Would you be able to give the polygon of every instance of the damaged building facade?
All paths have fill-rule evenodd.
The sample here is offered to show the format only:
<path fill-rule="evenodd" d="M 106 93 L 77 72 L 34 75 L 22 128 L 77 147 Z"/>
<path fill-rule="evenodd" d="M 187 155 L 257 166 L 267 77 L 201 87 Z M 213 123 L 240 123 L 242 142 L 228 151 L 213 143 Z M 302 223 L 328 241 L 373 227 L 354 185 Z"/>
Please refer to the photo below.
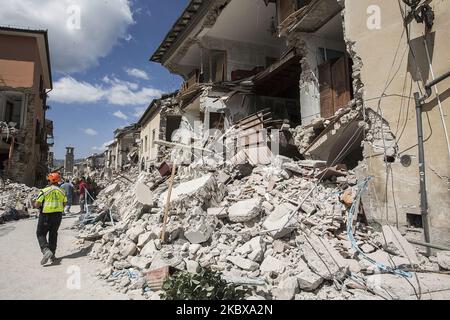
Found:
<path fill-rule="evenodd" d="M 164 146 L 161 146 L 156 143 L 158 140 L 171 142 L 174 131 L 180 127 L 181 119 L 180 111 L 178 109 L 178 100 L 176 99 L 177 91 L 175 93 L 164 95 L 159 99 L 155 99 L 140 118 L 137 124 L 140 129 L 140 139 L 139 162 L 140 169 L 147 171 L 158 163 L 164 156 Z"/>
<path fill-rule="evenodd" d="M 109 144 L 105 153 L 105 166 L 108 170 L 112 170 L 117 172 L 122 170 L 126 167 L 132 164 L 137 164 L 139 148 L 138 145 L 140 131 L 136 123 L 129 126 L 115 130 L 114 133 L 115 140 Z"/>
<path fill-rule="evenodd" d="M 183 78 L 184 82 L 177 96 L 181 118 L 178 132 L 171 140 L 184 145 L 205 146 L 208 142 L 236 127 L 250 129 L 256 116 L 262 127 L 290 133 L 284 141 L 296 144 L 299 154 L 291 157 L 325 161 L 329 168 L 342 163 L 357 171 L 361 177 L 374 176 L 363 198 L 365 215 L 372 221 L 395 224 L 399 227 L 423 227 L 419 183 L 419 171 L 414 92 L 422 92 L 427 83 L 450 70 L 447 38 L 449 5 L 443 0 L 437 0 L 427 5 L 414 1 L 403 1 L 400 6 L 396 1 L 324 0 L 192 0 L 151 58 Z M 447 92 L 448 80 L 443 80 L 437 89 L 442 95 L 431 95 L 423 109 L 429 222 L 433 236 L 432 242 L 449 244 L 448 137 L 446 130 L 448 120 L 442 110 L 448 109 Z M 145 136 L 151 140 L 152 132 L 140 137 L 145 151 Z M 149 158 L 158 158 L 154 152 Z M 246 153 L 247 161 L 253 157 Z M 210 131 L 219 131 L 218 136 Z"/>
<path fill-rule="evenodd" d="M 47 94 L 52 88 L 52 79 L 47 32 L 38 30 L 28 30 L 5 27 L 0 27 L 0 40 L 2 44 L 0 48 L 0 121 L 1 125 L 0 156 L 0 169 L 4 175 L 14 181 L 32 186 L 38 186 L 45 185 L 50 148 L 53 143 L 53 124 L 45 118 L 47 107 Z"/>

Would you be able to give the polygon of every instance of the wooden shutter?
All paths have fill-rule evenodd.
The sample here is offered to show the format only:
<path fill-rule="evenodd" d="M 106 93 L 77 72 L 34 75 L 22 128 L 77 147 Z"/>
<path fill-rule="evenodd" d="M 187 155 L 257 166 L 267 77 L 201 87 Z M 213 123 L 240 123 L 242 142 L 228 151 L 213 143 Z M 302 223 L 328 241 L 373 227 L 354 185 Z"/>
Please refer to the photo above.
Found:
<path fill-rule="evenodd" d="M 334 95 L 333 99 L 334 101 L 334 113 L 340 109 L 346 106 L 351 99 L 350 77 L 349 72 L 348 60 L 346 56 L 340 58 L 333 64 L 331 68 L 332 80 L 333 91 Z"/>
<path fill-rule="evenodd" d="M 328 118 L 334 115 L 334 96 L 332 82 L 331 66 L 331 62 L 328 61 L 323 64 L 319 66 L 319 87 L 320 93 L 321 113 L 321 117 Z"/>

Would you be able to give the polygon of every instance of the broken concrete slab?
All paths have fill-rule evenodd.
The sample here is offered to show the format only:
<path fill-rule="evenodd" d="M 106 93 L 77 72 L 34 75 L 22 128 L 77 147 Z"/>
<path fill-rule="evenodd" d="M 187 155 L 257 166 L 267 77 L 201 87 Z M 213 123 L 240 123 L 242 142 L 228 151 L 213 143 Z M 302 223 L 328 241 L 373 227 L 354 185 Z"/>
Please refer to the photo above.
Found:
<path fill-rule="evenodd" d="M 202 194 L 205 193 L 209 193 L 205 190 L 209 189 L 214 188 L 215 181 L 214 177 L 210 174 L 209 174 L 199 178 L 189 181 L 182 183 L 173 189 L 172 192 L 170 202 L 172 203 L 183 200 L 186 198 L 198 193 Z M 159 202 L 160 207 L 162 207 L 166 204 L 167 200 L 168 192 L 166 191 L 160 195 Z"/>
<path fill-rule="evenodd" d="M 140 248 L 144 247 L 148 242 L 149 241 L 157 238 L 153 237 L 156 235 L 154 233 L 149 231 L 150 232 L 146 232 L 140 235 L 139 234 L 137 246 Z"/>
<path fill-rule="evenodd" d="M 383 239 L 384 243 L 382 244 L 386 251 L 403 256 L 404 257 L 411 261 L 412 266 L 419 266 L 420 262 L 417 256 L 416 251 L 412 245 L 403 237 L 398 229 L 392 226 L 386 225 L 382 227 L 384 236 Z"/>
<path fill-rule="evenodd" d="M 126 257 L 131 256 L 135 254 L 137 250 L 137 248 L 136 244 L 130 241 L 125 244 L 120 252 L 121 255 L 126 258 Z"/>
<path fill-rule="evenodd" d="M 437 261 L 440 267 L 445 270 L 450 270 L 450 251 L 442 251 L 437 253 Z"/>
<path fill-rule="evenodd" d="M 244 256 L 247 255 L 249 259 L 256 262 L 260 262 L 264 256 L 265 250 L 266 250 L 266 246 L 261 236 L 259 236 L 254 238 L 235 250 L 235 252 L 240 254 Z"/>
<path fill-rule="evenodd" d="M 276 300 L 283 300 L 287 301 L 289 300 L 293 300 L 295 296 L 299 291 L 299 284 L 296 278 L 294 277 L 288 277 L 280 282 L 277 289 L 274 292 L 274 296 Z"/>
<path fill-rule="evenodd" d="M 342 280 L 345 276 L 347 269 L 347 265 L 343 257 L 339 253 L 326 239 L 318 237 L 318 236 L 312 233 L 308 235 L 300 235 L 298 238 L 298 244 L 307 263 L 311 270 L 327 280 L 333 280 L 335 279 Z"/>
<path fill-rule="evenodd" d="M 153 193 L 150 188 L 150 187 L 145 184 L 139 181 L 136 185 L 135 192 L 136 198 L 141 204 L 148 205 L 153 205 Z"/>
<path fill-rule="evenodd" d="M 149 240 L 145 246 L 144 246 L 140 252 L 140 255 L 143 256 L 152 257 L 158 250 L 156 246 L 154 241 L 153 240 Z"/>
<path fill-rule="evenodd" d="M 136 243 L 137 242 L 140 235 L 144 233 L 146 231 L 142 225 L 139 225 L 131 229 L 129 229 L 126 233 L 130 240 L 131 240 Z"/>
<path fill-rule="evenodd" d="M 380 274 L 367 277 L 367 287 L 371 290 L 389 300 L 418 300 L 420 295 L 420 300 L 446 300 L 450 299 L 450 275 L 426 273 L 418 273 L 412 275 L 412 277 L 407 279 L 403 277 L 390 274 Z"/>
<path fill-rule="evenodd" d="M 393 268 L 412 267 L 408 259 L 401 257 L 392 255 L 384 251 L 380 250 L 377 251 L 369 254 L 366 254 L 367 257 L 377 262 Z M 364 267 L 368 268 L 369 267 L 373 265 L 368 261 L 363 259 L 362 259 L 361 258 L 360 264 Z"/>
<path fill-rule="evenodd" d="M 293 231 L 292 227 L 296 224 L 296 219 L 289 219 L 292 212 L 298 208 L 288 203 L 283 203 L 275 208 L 275 209 L 264 222 L 263 226 L 266 230 L 270 231 L 269 234 L 275 239 L 283 238 L 285 236 L 289 234 Z"/>
<path fill-rule="evenodd" d="M 191 226 L 186 229 L 184 233 L 185 238 L 192 244 L 200 244 L 208 241 L 210 238 L 214 230 L 212 225 L 204 223 L 200 223 L 199 225 L 195 226 Z"/>
<path fill-rule="evenodd" d="M 197 261 L 189 260 L 186 259 L 185 261 L 186 265 L 186 269 L 188 272 L 196 274 L 197 273 L 200 271 L 200 266 L 198 262 Z"/>
<path fill-rule="evenodd" d="M 207 210 L 207 214 L 211 216 L 216 217 L 220 219 L 225 218 L 228 216 L 228 211 L 226 207 L 216 207 L 214 208 L 208 208 Z"/>
<path fill-rule="evenodd" d="M 249 221 L 257 217 L 261 213 L 262 209 L 262 202 L 263 202 L 261 198 L 258 197 L 247 200 L 240 201 L 235 204 L 229 208 L 228 212 L 228 216 L 231 222 L 240 223 Z"/>
<path fill-rule="evenodd" d="M 254 271 L 258 269 L 260 265 L 251 260 L 236 256 L 229 256 L 228 258 L 227 256 L 227 261 L 229 261 L 240 268 L 244 270 L 250 271 Z"/>
<path fill-rule="evenodd" d="M 279 274 L 283 273 L 284 272 L 286 267 L 286 263 L 272 256 L 267 256 L 262 263 L 260 267 L 260 271 L 269 273 L 271 272 L 275 272 Z"/>
<path fill-rule="evenodd" d="M 371 245 L 367 244 L 365 244 L 361 246 L 361 250 L 365 253 L 367 254 L 375 252 L 376 249 Z"/>
<path fill-rule="evenodd" d="M 152 261 L 150 258 L 148 258 L 141 256 L 133 256 L 135 257 L 131 257 L 129 261 L 130 261 L 131 266 L 135 267 L 141 270 L 145 270 L 148 268 Z"/>
<path fill-rule="evenodd" d="M 298 275 L 296 277 L 300 289 L 306 291 L 313 291 L 317 289 L 323 282 L 324 280 L 322 277 L 308 269 L 302 272 Z"/>

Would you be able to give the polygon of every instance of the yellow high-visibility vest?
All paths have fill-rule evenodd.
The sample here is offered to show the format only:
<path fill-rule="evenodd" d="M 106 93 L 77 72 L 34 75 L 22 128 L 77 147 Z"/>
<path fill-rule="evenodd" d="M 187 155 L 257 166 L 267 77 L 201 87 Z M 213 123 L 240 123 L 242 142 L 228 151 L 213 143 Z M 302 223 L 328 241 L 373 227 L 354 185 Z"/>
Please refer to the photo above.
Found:
<path fill-rule="evenodd" d="M 43 203 L 43 213 L 64 213 L 64 204 L 67 203 L 67 199 L 65 191 L 56 186 L 52 186 L 41 190 L 41 191 L 36 201 L 41 204 Z"/>

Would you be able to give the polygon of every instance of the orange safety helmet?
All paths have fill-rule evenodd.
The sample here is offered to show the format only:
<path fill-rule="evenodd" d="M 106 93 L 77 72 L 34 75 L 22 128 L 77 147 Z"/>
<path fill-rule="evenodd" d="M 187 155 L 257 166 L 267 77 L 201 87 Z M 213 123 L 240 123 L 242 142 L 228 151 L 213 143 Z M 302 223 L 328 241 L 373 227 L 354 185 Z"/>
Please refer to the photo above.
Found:
<path fill-rule="evenodd" d="M 59 183 L 61 181 L 61 177 L 59 173 L 50 173 L 48 176 L 47 180 L 51 183 L 53 184 L 55 183 Z"/>

